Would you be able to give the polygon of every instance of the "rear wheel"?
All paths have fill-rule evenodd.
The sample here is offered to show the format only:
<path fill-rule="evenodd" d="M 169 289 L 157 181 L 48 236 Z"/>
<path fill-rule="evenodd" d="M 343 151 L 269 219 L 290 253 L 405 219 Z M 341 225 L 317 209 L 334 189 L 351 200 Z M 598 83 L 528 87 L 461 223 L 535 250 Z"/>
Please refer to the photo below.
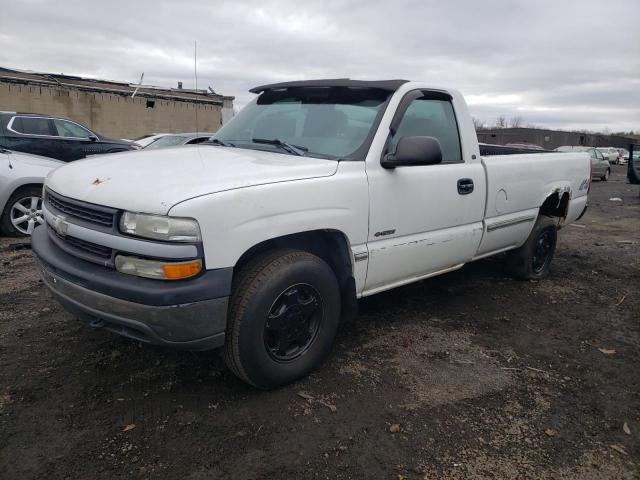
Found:
<path fill-rule="evenodd" d="M 15 191 L 8 200 L 4 210 L 0 216 L 0 229 L 6 235 L 19 237 L 30 236 L 34 228 L 40 224 L 44 224 L 44 220 L 42 216 L 42 188 L 34 185 L 19 188 Z"/>
<path fill-rule="evenodd" d="M 549 216 L 539 215 L 533 229 L 528 238 L 523 246 L 509 253 L 507 261 L 507 267 L 510 273 L 518 278 L 525 279 L 540 279 L 544 278 L 548 275 L 555 250 L 557 241 L 557 229 L 556 222 Z"/>
<path fill-rule="evenodd" d="M 601 178 L 602 181 L 608 181 L 608 180 L 610 176 L 610 169 L 607 169 L 604 174 Z"/>
<path fill-rule="evenodd" d="M 259 256 L 242 268 L 235 279 L 230 305 L 224 352 L 224 359 L 231 370 L 241 379 L 259 388 L 268 389 L 289 383 L 303 377 L 321 365 L 329 354 L 338 326 L 340 314 L 340 293 L 334 273 L 322 259 L 309 253 L 295 250 L 280 250 Z"/>

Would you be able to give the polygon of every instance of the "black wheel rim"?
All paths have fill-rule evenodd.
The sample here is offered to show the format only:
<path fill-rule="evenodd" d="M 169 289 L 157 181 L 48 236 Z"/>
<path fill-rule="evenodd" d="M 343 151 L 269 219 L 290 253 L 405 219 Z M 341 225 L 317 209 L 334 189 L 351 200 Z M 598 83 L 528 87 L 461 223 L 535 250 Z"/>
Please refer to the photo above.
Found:
<path fill-rule="evenodd" d="M 553 250 L 555 240 L 551 229 L 546 229 L 540 234 L 536 240 L 532 262 L 533 271 L 537 274 L 544 270 L 544 269 L 550 261 Z"/>
<path fill-rule="evenodd" d="M 288 288 L 280 294 L 270 308 L 265 324 L 264 340 L 267 351 L 274 360 L 282 362 L 292 361 L 305 354 L 314 342 L 319 331 L 324 309 L 322 298 L 315 288 L 307 284 L 297 284 Z"/>

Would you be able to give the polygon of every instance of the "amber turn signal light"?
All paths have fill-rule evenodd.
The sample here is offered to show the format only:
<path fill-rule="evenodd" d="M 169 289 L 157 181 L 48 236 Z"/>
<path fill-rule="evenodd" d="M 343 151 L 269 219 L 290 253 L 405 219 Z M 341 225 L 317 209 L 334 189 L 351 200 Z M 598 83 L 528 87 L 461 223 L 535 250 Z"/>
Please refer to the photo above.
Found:
<path fill-rule="evenodd" d="M 162 267 L 166 279 L 172 280 L 189 278 L 198 274 L 203 267 L 200 259 L 188 262 L 172 263 L 165 263 Z"/>

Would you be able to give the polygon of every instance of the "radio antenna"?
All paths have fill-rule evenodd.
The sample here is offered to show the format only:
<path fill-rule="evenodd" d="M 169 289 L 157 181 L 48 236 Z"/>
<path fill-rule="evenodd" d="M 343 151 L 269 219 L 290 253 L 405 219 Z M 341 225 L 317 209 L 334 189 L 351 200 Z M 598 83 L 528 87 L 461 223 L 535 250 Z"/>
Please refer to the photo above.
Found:
<path fill-rule="evenodd" d="M 195 87 L 196 93 L 197 95 L 198 88 L 197 65 L 197 42 L 198 41 L 194 40 L 194 67 Z M 195 116 L 196 130 L 196 134 L 200 133 L 199 132 L 198 123 L 198 104 L 196 101 L 195 106 Z"/>
<path fill-rule="evenodd" d="M 131 98 L 134 98 L 136 95 L 138 91 L 141 86 L 144 76 L 144 72 L 142 72 L 140 79 L 133 93 L 132 92 Z"/>

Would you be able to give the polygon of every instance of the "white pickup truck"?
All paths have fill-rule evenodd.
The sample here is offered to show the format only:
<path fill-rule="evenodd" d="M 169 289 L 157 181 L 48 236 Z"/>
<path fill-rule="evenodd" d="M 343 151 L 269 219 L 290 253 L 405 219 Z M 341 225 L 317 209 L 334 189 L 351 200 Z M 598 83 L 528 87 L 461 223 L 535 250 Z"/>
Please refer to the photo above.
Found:
<path fill-rule="evenodd" d="M 296 380 L 320 365 L 328 355 L 341 318 L 355 313 L 356 299 L 457 269 L 468 262 L 509 250 L 507 267 L 520 278 L 539 279 L 548 274 L 559 228 L 579 218 L 586 209 L 591 177 L 587 153 L 545 153 L 482 157 L 466 102 L 457 91 L 404 80 L 364 81 L 342 79 L 281 83 L 255 88 L 256 97 L 210 141 L 199 146 L 109 155 L 75 162 L 51 172 L 45 183 L 43 213 L 47 223 L 34 231 L 32 245 L 43 281 L 63 305 L 90 324 L 145 342 L 195 350 L 221 348 L 228 366 L 240 378 L 259 388 L 270 388 Z"/>

